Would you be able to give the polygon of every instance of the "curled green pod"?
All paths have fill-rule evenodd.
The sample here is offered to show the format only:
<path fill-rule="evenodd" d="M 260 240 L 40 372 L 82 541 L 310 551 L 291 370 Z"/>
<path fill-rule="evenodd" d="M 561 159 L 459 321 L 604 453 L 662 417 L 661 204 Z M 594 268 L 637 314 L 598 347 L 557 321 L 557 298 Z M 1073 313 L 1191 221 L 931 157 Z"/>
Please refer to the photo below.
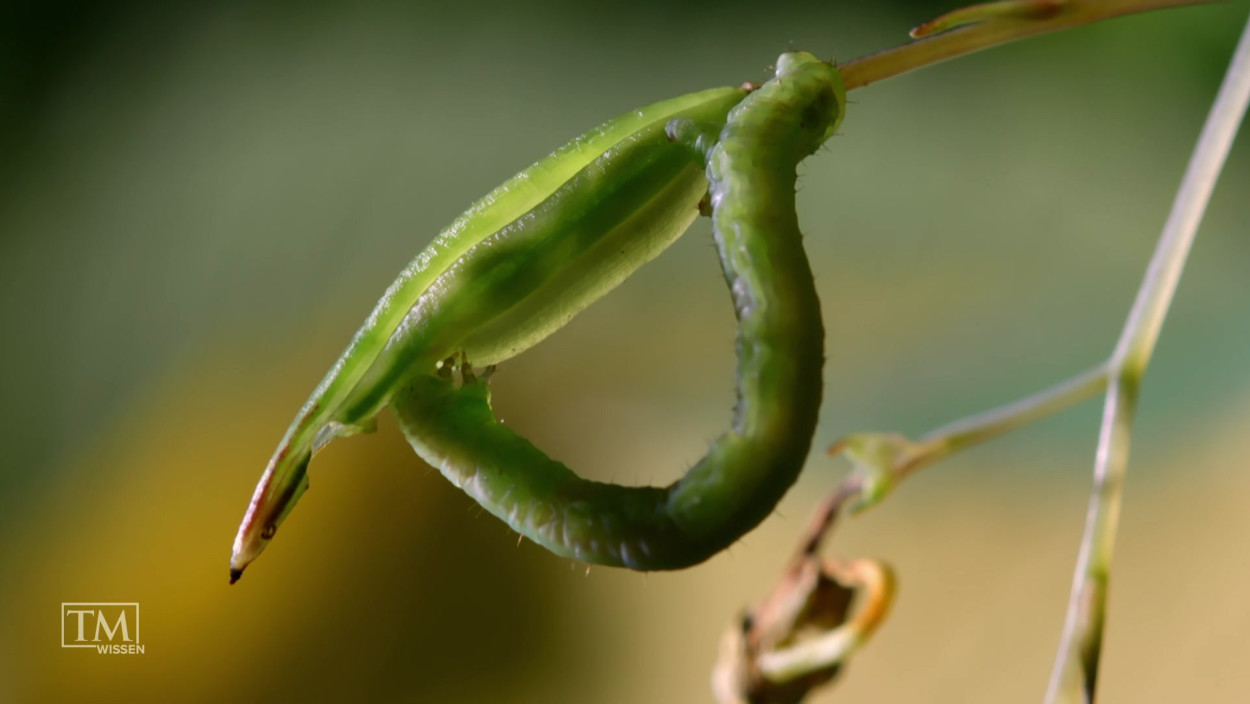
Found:
<path fill-rule="evenodd" d="M 732 425 L 682 478 L 668 487 L 628 487 L 585 480 L 494 419 L 486 385 L 467 374 L 463 384 L 428 374 L 414 374 L 390 403 L 408 441 L 424 459 L 515 530 L 556 553 L 590 562 L 643 570 L 674 569 L 696 564 L 731 544 L 765 518 L 797 478 L 814 436 L 822 389 L 823 329 L 813 277 L 802 246 L 795 208 L 796 165 L 837 129 L 846 101 L 837 69 L 807 53 L 786 53 L 778 60 L 776 76 L 733 108 L 714 145 L 697 118 L 687 116 L 670 123 L 670 135 L 706 161 L 716 243 L 738 318 L 737 404 Z"/>
<path fill-rule="evenodd" d="M 476 364 L 490 364 L 517 354 L 540 341 L 673 242 L 692 223 L 708 182 L 685 148 L 666 139 L 665 124 L 676 117 L 722 124 L 728 111 L 748 94 L 746 89 L 725 87 L 694 93 L 629 112 L 577 138 L 489 193 L 449 226 L 408 265 L 383 296 L 347 348 L 300 411 L 272 457 L 252 497 L 234 543 L 230 569 L 232 583 L 268 543 L 307 487 L 306 469 L 312 454 L 333 438 L 368 431 L 403 379 L 412 374 L 433 374 L 442 359 L 461 352 Z"/>

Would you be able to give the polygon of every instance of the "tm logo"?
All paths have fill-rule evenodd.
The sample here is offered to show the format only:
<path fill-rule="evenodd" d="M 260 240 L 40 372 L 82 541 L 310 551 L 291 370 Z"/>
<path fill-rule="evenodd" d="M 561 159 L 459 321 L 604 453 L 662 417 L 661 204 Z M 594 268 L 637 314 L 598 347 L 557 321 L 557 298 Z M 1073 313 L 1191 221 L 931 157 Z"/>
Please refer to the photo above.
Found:
<path fill-rule="evenodd" d="M 62 648 L 91 648 L 102 654 L 144 654 L 145 646 L 139 643 L 139 603 L 78 603 L 61 603 L 62 637 Z"/>

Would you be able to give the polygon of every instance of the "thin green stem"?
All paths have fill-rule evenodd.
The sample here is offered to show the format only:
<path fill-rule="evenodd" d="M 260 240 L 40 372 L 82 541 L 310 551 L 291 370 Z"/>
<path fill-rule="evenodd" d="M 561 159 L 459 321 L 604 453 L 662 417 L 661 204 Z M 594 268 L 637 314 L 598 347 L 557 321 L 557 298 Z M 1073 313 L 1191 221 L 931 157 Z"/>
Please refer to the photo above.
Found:
<path fill-rule="evenodd" d="M 1010 0 L 983 4 L 957 10 L 913 30 L 912 36 L 926 38 L 853 60 L 839 66 L 848 91 L 949 59 L 1028 37 L 1083 25 L 1119 16 L 1172 7 L 1208 3 L 1216 0 Z"/>
<path fill-rule="evenodd" d="M 822 504 L 826 523 L 830 524 L 845 504 L 850 503 L 854 510 L 861 510 L 880 502 L 899 482 L 923 468 L 957 452 L 997 437 L 1095 396 L 1107 387 L 1109 365 L 1103 364 L 1028 397 L 954 422 L 931 431 L 915 441 L 897 434 L 881 433 L 861 433 L 844 438 L 829 448 L 830 455 L 844 452 L 857 466 L 858 471 L 839 485 L 838 489 Z"/>
<path fill-rule="evenodd" d="M 1095 466 L 1094 481 L 1064 629 L 1047 692 L 1046 704 L 1094 701 L 1105 614 L 1107 590 L 1129 451 L 1132 420 L 1140 385 L 1207 203 L 1250 101 L 1250 26 L 1248 22 L 1189 164 L 1172 209 L 1109 365 L 1111 376 L 1107 392 Z"/>
<path fill-rule="evenodd" d="M 918 450 L 911 455 L 904 471 L 909 473 L 956 452 L 992 439 L 1090 398 L 1103 391 L 1107 385 L 1107 367 L 1105 363 L 1038 393 L 1011 403 L 952 423 L 934 430 L 921 437 L 916 445 Z"/>

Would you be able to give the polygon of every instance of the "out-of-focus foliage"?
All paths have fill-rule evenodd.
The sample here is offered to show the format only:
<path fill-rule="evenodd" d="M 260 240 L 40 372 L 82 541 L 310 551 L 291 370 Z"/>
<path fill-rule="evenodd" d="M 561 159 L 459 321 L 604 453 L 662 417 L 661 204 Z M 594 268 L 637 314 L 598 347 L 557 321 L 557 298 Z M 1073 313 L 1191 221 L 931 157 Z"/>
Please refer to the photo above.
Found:
<path fill-rule="evenodd" d="M 0 17 L 0 442 L 0 561 L 0 702 L 298 700 L 581 702 L 702 701 L 722 624 L 773 580 L 810 505 L 846 468 L 817 456 L 777 517 L 728 553 L 687 572 L 646 576 L 569 564 L 516 539 L 415 458 L 388 422 L 377 435 L 335 443 L 311 466 L 312 489 L 275 545 L 238 586 L 226 588 L 228 546 L 255 481 L 287 422 L 397 270 L 469 202 L 564 140 L 623 110 L 694 89 L 763 77 L 777 53 L 793 46 L 846 58 L 904 41 L 907 28 L 947 8 L 929 3 L 710 4 L 478 3 L 403 7 L 380 3 L 150 5 L 133 2 L 9 5 Z M 1101 359 L 1114 341 L 1247 7 L 1236 3 L 1129 18 L 981 54 L 856 92 L 841 134 L 802 168 L 800 213 L 825 307 L 829 362 L 819 444 L 859 429 L 915 432 L 1037 389 Z M 1144 390 L 1113 590 L 1102 693 L 1107 701 L 1239 701 L 1250 688 L 1246 549 L 1250 407 L 1249 146 L 1241 140 L 1215 196 Z M 1096 422 L 1096 403 L 928 470 L 870 513 L 844 524 L 837 551 L 888 557 L 900 571 L 901 593 L 891 621 L 848 671 L 837 701 L 1001 702 L 1040 697 L 1058 631 L 1083 511 Z M 495 397 L 502 417 L 556 456 L 598 478 L 665 483 L 697 457 L 730 415 L 733 319 L 704 222 L 669 252 L 537 349 L 499 368 Z M 109 657 L 59 648 L 56 613 L 62 601 L 140 601 L 146 655 Z"/>

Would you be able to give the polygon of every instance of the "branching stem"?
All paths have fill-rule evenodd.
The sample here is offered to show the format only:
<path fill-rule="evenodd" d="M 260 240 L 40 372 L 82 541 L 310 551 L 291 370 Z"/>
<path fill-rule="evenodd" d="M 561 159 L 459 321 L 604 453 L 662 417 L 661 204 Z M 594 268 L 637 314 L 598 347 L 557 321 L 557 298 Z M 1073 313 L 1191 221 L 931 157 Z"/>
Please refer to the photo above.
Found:
<path fill-rule="evenodd" d="M 1105 390 L 1107 383 L 1107 366 L 1103 364 L 1096 367 L 1041 392 L 998 408 L 965 418 L 929 432 L 916 443 L 916 451 L 910 453 L 906 465 L 900 468 L 900 478 L 956 452 L 992 439 L 1088 399 Z"/>
<path fill-rule="evenodd" d="M 1094 701 L 1107 591 L 1137 393 L 1207 203 L 1250 101 L 1250 26 L 1248 22 L 1197 144 L 1139 292 L 1109 364 L 1109 380 L 1095 465 L 1094 482 L 1064 629 L 1046 697 L 1047 704 Z"/>
<path fill-rule="evenodd" d="M 1107 591 L 1138 391 L 1201 219 L 1250 99 L 1250 27 L 1248 23 L 1197 145 L 1144 278 L 1117 345 L 1108 362 L 1038 394 L 934 430 L 915 442 L 893 435 L 854 435 L 830 449 L 850 453 L 869 473 L 853 477 L 837 490 L 834 511 L 852 494 L 863 494 L 861 506 L 878 502 L 894 484 L 923 467 L 957 451 L 986 441 L 1106 390 L 1094 474 L 1094 481 L 1063 633 L 1047 693 L 1046 703 L 1093 702 L 1101 647 Z"/>
<path fill-rule="evenodd" d="M 1046 704 L 1090 704 L 1094 699 L 1105 618 L 1107 591 L 1138 390 L 1209 198 L 1250 100 L 1250 26 L 1248 22 L 1196 148 L 1117 345 L 1107 362 L 1027 398 L 937 428 L 914 442 L 900 435 L 872 433 L 848 436 L 830 448 L 830 454 L 845 452 L 861 469 L 845 480 L 819 505 L 803 538 L 797 563 L 815 559 L 823 541 L 846 506 L 858 509 L 878 503 L 899 481 L 929 464 L 1105 392 L 1092 491 L 1062 637 L 1046 697 Z M 920 40 L 840 65 L 847 91 L 955 57 L 1019 39 L 1143 11 L 1203 3 L 1211 0 L 1002 0 L 955 10 L 911 31 Z M 755 665 L 762 673 L 785 679 L 839 665 L 878 624 L 893 592 L 891 588 L 878 590 L 885 597 L 854 620 L 798 646 L 759 655 Z M 785 597 L 793 588 L 785 577 L 775 591 Z M 890 574 L 883 565 L 864 561 L 885 574 Z"/>

